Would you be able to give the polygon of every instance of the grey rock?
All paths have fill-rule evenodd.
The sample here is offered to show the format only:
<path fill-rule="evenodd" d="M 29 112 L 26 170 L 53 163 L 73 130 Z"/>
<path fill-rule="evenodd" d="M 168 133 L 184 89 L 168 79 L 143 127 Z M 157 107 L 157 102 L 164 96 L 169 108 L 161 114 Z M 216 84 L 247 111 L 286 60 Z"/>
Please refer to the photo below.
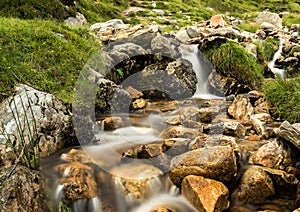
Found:
<path fill-rule="evenodd" d="M 296 147 L 299 149 L 300 149 L 300 131 L 291 125 L 288 121 L 284 121 L 280 126 L 277 135 L 285 139 L 286 141 L 290 142 Z"/>
<path fill-rule="evenodd" d="M 259 24 L 263 24 L 261 23 L 266 22 L 274 25 L 277 29 L 281 29 L 282 27 L 282 21 L 279 15 L 277 14 L 266 11 L 264 11 L 260 13 L 259 14 L 256 19 L 256 23 Z"/>

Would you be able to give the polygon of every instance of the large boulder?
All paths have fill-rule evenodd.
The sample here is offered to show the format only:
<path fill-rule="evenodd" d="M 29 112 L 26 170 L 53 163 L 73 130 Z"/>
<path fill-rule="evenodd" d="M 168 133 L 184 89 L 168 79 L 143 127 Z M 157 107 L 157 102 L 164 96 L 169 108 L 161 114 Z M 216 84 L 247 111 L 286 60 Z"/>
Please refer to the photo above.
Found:
<path fill-rule="evenodd" d="M 20 85 L 16 88 L 17 94 L 8 100 L 3 102 L 0 108 L 0 120 L 3 126 L 0 131 L 0 141 L 7 142 L 8 137 L 12 143 L 14 143 L 16 148 L 21 148 L 23 140 L 19 136 L 23 137 L 27 146 L 34 139 L 38 139 L 38 142 L 40 150 L 40 156 L 44 157 L 54 153 L 61 149 L 66 145 L 76 142 L 71 124 L 71 117 L 66 107 L 61 101 L 50 94 L 36 90 L 26 85 Z M 23 129 L 21 134 L 19 129 Z"/>
<path fill-rule="evenodd" d="M 265 23 L 263 22 L 269 23 L 273 25 L 278 29 L 282 29 L 282 21 L 279 15 L 277 14 L 266 11 L 264 11 L 260 13 L 259 14 L 256 19 L 256 23 L 259 24 Z"/>
<path fill-rule="evenodd" d="M 249 98 L 241 94 L 239 96 L 238 94 L 234 101 L 229 107 L 228 109 L 228 113 L 236 119 L 239 120 L 250 119 L 251 116 L 254 112 L 254 110 Z"/>
<path fill-rule="evenodd" d="M 175 185 L 180 186 L 185 176 L 191 175 L 195 175 L 213 179 L 221 181 L 226 183 L 230 181 L 237 173 L 237 159 L 235 150 L 231 147 L 227 146 L 217 146 L 213 147 L 203 148 L 193 150 L 183 154 L 174 157 L 171 161 L 169 176 L 172 181 Z"/>

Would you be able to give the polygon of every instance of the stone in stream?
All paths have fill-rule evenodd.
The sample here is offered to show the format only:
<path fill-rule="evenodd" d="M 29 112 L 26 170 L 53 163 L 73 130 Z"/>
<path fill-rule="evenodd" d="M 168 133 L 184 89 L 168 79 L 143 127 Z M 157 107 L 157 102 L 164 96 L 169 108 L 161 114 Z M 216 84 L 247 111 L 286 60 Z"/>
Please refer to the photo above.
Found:
<path fill-rule="evenodd" d="M 284 121 L 280 126 L 277 134 L 278 134 L 279 137 L 283 138 L 287 141 L 294 145 L 294 146 L 300 150 L 300 130 L 297 129 L 291 125 L 288 121 Z"/>
<path fill-rule="evenodd" d="M 82 149 L 74 149 L 76 148 L 72 149 L 68 152 L 64 153 L 60 156 L 60 160 L 61 159 L 67 162 L 72 163 L 76 162 L 78 163 L 82 163 L 86 164 L 93 163 L 92 159 L 90 158 L 86 152 Z"/>
<path fill-rule="evenodd" d="M 203 122 L 211 122 L 214 118 L 215 116 L 219 114 L 221 110 L 220 111 L 220 107 L 216 106 L 211 106 L 213 107 L 200 108 L 199 111 L 200 120 Z"/>
<path fill-rule="evenodd" d="M 144 199 L 158 192 L 161 188 L 161 183 L 160 181 L 163 177 L 163 172 L 159 169 L 151 165 L 143 163 L 133 163 L 129 164 L 125 164 L 115 167 L 110 170 L 112 183 L 118 187 L 120 192 L 126 197 L 133 195 L 138 200 Z"/>
<path fill-rule="evenodd" d="M 249 161 L 250 164 L 260 165 L 266 167 L 285 170 L 284 169 L 287 167 L 292 165 L 292 163 L 291 152 L 289 148 L 284 146 L 283 143 L 277 140 L 272 140 L 263 145 L 256 151 L 250 156 Z"/>
<path fill-rule="evenodd" d="M 238 94 L 234 102 L 230 105 L 228 109 L 228 113 L 232 116 L 237 120 L 251 119 L 250 118 L 253 113 L 254 113 L 254 109 L 251 103 L 249 98 L 244 96 L 245 95 L 240 94 L 239 96 Z"/>
<path fill-rule="evenodd" d="M 168 128 L 162 133 L 161 137 L 165 139 L 174 138 L 187 138 L 192 139 L 196 137 L 200 134 L 202 133 L 200 128 L 199 130 L 197 129 L 188 128 L 181 126 L 172 126 Z"/>
<path fill-rule="evenodd" d="M 257 118 L 255 116 L 251 115 L 250 119 L 252 123 L 253 127 L 257 134 L 261 136 L 265 135 L 265 123 L 261 121 Z"/>
<path fill-rule="evenodd" d="M 97 122 L 98 126 L 101 130 L 110 131 L 111 131 L 115 130 L 124 126 L 124 123 L 121 117 L 120 117 L 114 116 L 116 117 L 106 117 L 104 120 L 100 121 Z"/>
<path fill-rule="evenodd" d="M 237 162 L 236 151 L 232 147 L 226 146 L 216 146 L 214 147 L 202 148 L 190 151 L 186 153 L 179 155 L 175 157 L 171 160 L 169 176 L 172 181 L 176 186 L 180 186 L 182 181 L 186 176 L 191 175 L 195 175 L 213 179 L 221 181 L 226 183 L 230 181 L 237 173 Z"/>
<path fill-rule="evenodd" d="M 26 167 L 21 165 L 12 166 L 5 168 L 0 169 L 0 211 L 29 211 L 44 212 L 51 211 L 50 206 L 46 201 L 47 200 L 46 191 L 46 184 L 38 171 L 33 171 Z"/>
<path fill-rule="evenodd" d="M 223 183 L 210 179 L 205 178 L 200 176 L 189 175 L 183 179 L 182 186 L 181 185 L 182 191 L 182 195 L 186 197 L 198 211 L 215 212 L 220 212 L 226 210 L 229 206 L 230 202 L 229 201 L 229 191 L 227 187 Z"/>
<path fill-rule="evenodd" d="M 221 146 L 230 146 L 234 149 L 238 149 L 238 143 L 237 145 L 238 138 L 230 136 L 222 135 L 212 135 L 207 137 L 205 136 L 201 136 L 194 139 L 190 144 L 190 149 L 196 149 L 204 147 Z"/>
<path fill-rule="evenodd" d="M 61 164 L 53 168 L 58 175 L 59 180 L 59 184 L 63 186 L 62 193 L 63 191 L 63 201 L 68 204 L 80 199 L 91 199 L 97 196 L 97 184 L 95 180 L 94 173 L 93 169 L 89 166 L 83 164 L 77 163 L 73 163 L 69 164 Z"/>
<path fill-rule="evenodd" d="M 217 134 L 221 134 L 238 137 L 242 137 L 245 136 L 246 130 L 246 129 L 243 125 L 236 121 L 233 121 L 229 122 L 228 120 L 225 122 L 223 122 L 211 125 L 209 128 L 209 134 L 212 135 Z"/>
<path fill-rule="evenodd" d="M 269 198 L 275 194 L 275 191 L 273 183 L 271 177 L 261 168 L 257 166 L 253 166 L 249 168 L 248 168 L 241 178 L 240 182 L 237 187 L 233 192 L 231 196 L 232 202 L 232 204 L 237 205 L 243 205 L 249 203 L 261 203 L 265 202 L 265 200 Z"/>

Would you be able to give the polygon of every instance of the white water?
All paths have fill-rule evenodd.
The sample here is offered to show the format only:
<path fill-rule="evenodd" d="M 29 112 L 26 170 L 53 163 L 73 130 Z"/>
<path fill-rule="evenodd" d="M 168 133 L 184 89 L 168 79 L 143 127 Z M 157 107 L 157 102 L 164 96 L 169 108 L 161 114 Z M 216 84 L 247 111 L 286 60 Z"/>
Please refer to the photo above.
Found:
<path fill-rule="evenodd" d="M 282 78 L 286 77 L 285 76 L 285 70 L 276 68 L 275 66 L 274 68 L 276 60 L 281 56 L 282 51 L 283 47 L 283 43 L 284 43 L 282 39 L 280 39 L 279 42 L 279 47 L 277 51 L 274 55 L 272 61 L 268 63 L 268 66 L 273 73 L 278 76 Z"/>
<path fill-rule="evenodd" d="M 208 83 L 208 77 L 210 73 L 212 66 L 211 64 L 205 64 L 204 57 L 200 51 L 199 53 L 198 46 L 199 45 L 181 45 L 180 50 L 181 48 L 182 58 L 188 60 L 192 65 L 197 78 L 196 92 L 195 93 L 193 97 L 193 98 L 212 99 L 218 99 L 222 98 L 222 97 L 214 95 L 209 92 Z"/>

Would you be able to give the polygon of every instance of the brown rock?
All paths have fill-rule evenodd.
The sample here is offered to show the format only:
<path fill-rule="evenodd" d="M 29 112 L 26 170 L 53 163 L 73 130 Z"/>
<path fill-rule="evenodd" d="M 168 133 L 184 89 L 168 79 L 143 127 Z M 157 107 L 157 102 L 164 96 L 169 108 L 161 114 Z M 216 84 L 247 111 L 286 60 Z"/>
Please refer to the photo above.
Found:
<path fill-rule="evenodd" d="M 161 137 L 166 139 L 173 138 L 187 138 L 192 139 L 196 137 L 200 134 L 202 133 L 201 130 L 188 128 L 181 126 L 174 126 L 166 129 L 161 136 Z"/>
<path fill-rule="evenodd" d="M 174 138 L 170 138 L 172 139 L 165 139 L 163 143 L 163 151 L 167 154 L 171 156 L 176 156 L 184 153 L 188 151 L 190 142 L 190 139 Z"/>
<path fill-rule="evenodd" d="M 201 176 L 222 181 L 223 182 L 227 182 L 231 180 L 234 175 L 235 177 L 237 170 L 237 160 L 234 149 L 228 146 L 215 146 L 217 147 L 212 147 L 196 149 L 180 155 L 173 158 L 171 161 L 169 176 L 172 181 L 175 185 L 180 186 L 183 178 L 189 175 L 194 175 Z"/>
<path fill-rule="evenodd" d="M 223 15 L 214 15 L 216 16 L 212 16 L 210 20 L 210 26 L 214 28 L 219 27 L 225 27 L 223 26 L 227 25 L 222 16 Z"/>
<path fill-rule="evenodd" d="M 258 135 L 263 136 L 261 135 L 265 135 L 265 123 L 261 121 L 257 118 L 255 116 L 251 116 L 251 119 L 253 127 Z"/>
<path fill-rule="evenodd" d="M 135 99 L 139 99 L 139 98 L 143 97 L 143 93 L 130 86 L 128 86 L 125 90 L 130 94 L 131 98 Z"/>
<path fill-rule="evenodd" d="M 61 159 L 70 163 L 76 162 L 81 163 L 92 163 L 92 159 L 86 154 L 86 152 L 81 149 L 71 149 L 69 152 L 65 153 L 64 153 L 60 156 L 60 160 Z"/>
<path fill-rule="evenodd" d="M 238 147 L 237 141 L 238 139 L 234 137 L 223 135 L 214 135 L 206 137 L 204 136 L 197 137 L 190 145 L 190 149 L 196 149 L 204 147 L 221 146 L 230 146 L 235 149 L 239 148 Z"/>
<path fill-rule="evenodd" d="M 108 117 L 103 120 L 104 121 L 98 122 L 98 124 L 101 130 L 110 131 L 112 131 L 118 128 L 120 128 L 125 125 L 124 124 L 123 121 L 121 117 Z"/>
<path fill-rule="evenodd" d="M 288 121 L 284 121 L 280 126 L 278 132 L 278 136 L 279 136 L 285 139 L 285 140 L 290 142 L 299 149 L 300 149 L 300 131 L 291 125 Z"/>
<path fill-rule="evenodd" d="M 230 105 L 228 109 L 228 113 L 232 116 L 237 120 L 250 119 L 250 117 L 254 112 L 254 110 L 251 103 L 249 98 L 244 96 L 244 95 L 241 94 L 237 96 L 234 102 Z"/>
<path fill-rule="evenodd" d="M 148 144 L 140 146 L 137 153 L 139 158 L 142 158 L 147 159 L 155 157 L 162 154 L 163 153 L 163 149 L 161 144 Z"/>
<path fill-rule="evenodd" d="M 218 107 L 208 107 L 206 108 L 200 108 L 199 110 L 200 120 L 203 122 L 211 122 L 214 118 L 216 115 L 220 113 L 220 108 Z"/>
<path fill-rule="evenodd" d="M 236 205 L 243 205 L 249 203 L 261 203 L 265 201 L 267 199 L 275 194 L 275 191 L 274 186 L 272 180 L 266 172 L 261 168 L 257 166 L 253 166 L 249 168 L 248 168 L 242 177 L 240 183 L 237 188 L 233 191 L 232 196 L 232 203 Z"/>
<path fill-rule="evenodd" d="M 136 100 L 132 102 L 132 107 L 135 109 L 141 109 L 146 107 L 147 103 L 147 101 L 145 99 L 141 98 L 140 99 L 136 99 Z"/>
<path fill-rule="evenodd" d="M 198 211 L 215 212 L 219 212 L 225 210 L 229 207 L 229 200 L 228 202 L 229 195 L 229 191 L 226 186 L 222 183 L 214 180 L 203 178 L 205 177 L 199 176 L 190 175 L 185 177 L 182 183 L 182 195 L 186 197 Z"/>
<path fill-rule="evenodd" d="M 60 182 L 63 186 L 64 198 L 65 203 L 70 203 L 76 200 L 83 199 L 91 199 L 97 196 L 97 185 L 94 176 L 94 172 L 92 168 L 86 165 L 78 163 L 73 163 L 69 164 L 62 164 L 55 167 L 56 172 L 58 172 L 60 178 Z"/>
<path fill-rule="evenodd" d="M 292 164 L 291 154 L 290 150 L 285 148 L 282 143 L 276 140 L 273 140 L 261 146 L 258 150 L 253 153 L 249 159 L 249 163 L 252 164 L 259 165 L 271 168 L 280 169 L 284 169 Z"/>

